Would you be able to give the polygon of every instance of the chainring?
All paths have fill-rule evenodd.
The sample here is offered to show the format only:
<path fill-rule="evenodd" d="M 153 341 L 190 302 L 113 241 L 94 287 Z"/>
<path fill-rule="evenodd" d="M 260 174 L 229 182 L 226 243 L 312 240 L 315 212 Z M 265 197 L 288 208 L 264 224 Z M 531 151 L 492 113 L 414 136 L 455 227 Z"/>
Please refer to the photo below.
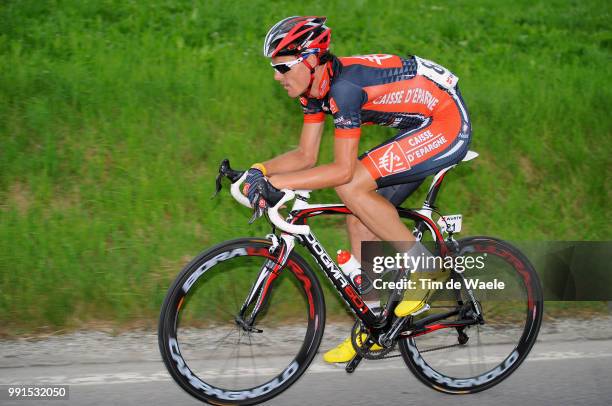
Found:
<path fill-rule="evenodd" d="M 370 334 L 360 320 L 357 320 L 354 325 L 351 331 L 351 343 L 357 354 L 365 359 L 374 360 L 385 358 L 385 356 L 394 350 L 396 345 L 396 340 L 390 347 L 377 350 L 372 350 L 371 347 L 376 343 L 372 343 L 368 349 L 364 348 L 363 343 L 368 341 Z M 363 342 L 361 338 L 365 333 L 365 336 Z"/>

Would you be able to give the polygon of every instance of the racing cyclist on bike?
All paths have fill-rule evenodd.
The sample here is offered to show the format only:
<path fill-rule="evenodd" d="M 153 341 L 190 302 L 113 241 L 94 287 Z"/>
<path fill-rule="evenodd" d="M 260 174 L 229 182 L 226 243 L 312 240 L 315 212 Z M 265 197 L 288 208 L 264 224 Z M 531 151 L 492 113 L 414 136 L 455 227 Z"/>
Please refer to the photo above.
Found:
<path fill-rule="evenodd" d="M 304 120 L 298 148 L 264 162 L 254 164 L 247 174 L 244 192 L 254 207 L 264 208 L 278 202 L 278 189 L 318 189 L 332 187 L 354 215 L 346 219 L 353 256 L 361 261 L 361 241 L 404 241 L 408 252 L 414 244 L 415 238 L 410 230 L 401 222 L 396 209 L 428 176 L 463 159 L 471 141 L 471 128 L 467 110 L 456 85 L 458 78 L 441 66 L 416 56 L 402 57 L 393 55 L 379 54 L 338 58 L 329 52 L 331 30 L 325 25 L 326 17 L 289 17 L 280 21 L 268 31 L 264 44 L 264 55 L 269 58 L 275 71 L 274 77 L 293 99 L 299 97 L 304 112 Z M 362 126 L 372 124 L 387 126 L 400 130 L 392 138 L 358 156 L 358 149 Z M 324 126 L 325 114 L 333 115 L 335 131 L 333 162 L 315 167 Z M 356 354 L 349 339 L 324 355 L 326 362 L 347 362 Z M 422 308 L 428 292 L 422 300 L 403 300 L 394 311 L 398 317 L 406 316 Z"/>

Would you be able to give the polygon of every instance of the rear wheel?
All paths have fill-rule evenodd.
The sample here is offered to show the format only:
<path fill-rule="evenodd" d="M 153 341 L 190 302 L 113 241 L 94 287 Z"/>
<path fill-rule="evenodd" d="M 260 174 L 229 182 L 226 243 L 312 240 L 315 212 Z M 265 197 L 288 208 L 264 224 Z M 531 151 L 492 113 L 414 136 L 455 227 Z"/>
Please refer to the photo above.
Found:
<path fill-rule="evenodd" d="M 191 395 L 202 401 L 215 404 L 256 404 L 276 396 L 296 381 L 310 364 L 318 349 L 323 333 L 325 318 L 323 295 L 318 281 L 308 264 L 295 252 L 290 255 L 285 267 L 280 270 L 269 290 L 265 307 L 258 315 L 253 330 L 248 330 L 236 322 L 236 317 L 264 263 L 273 257 L 269 252 L 271 242 L 261 239 L 240 239 L 220 244 L 203 253 L 186 266 L 170 288 L 161 310 L 158 336 L 161 354 L 167 368 L 174 380 Z"/>
<path fill-rule="evenodd" d="M 528 259 L 519 251 L 508 243 L 488 237 L 472 237 L 458 241 L 458 256 L 480 258 L 485 266 L 481 268 L 465 269 L 461 274 L 453 273 L 453 279 L 461 283 L 462 289 L 439 291 L 431 300 L 432 310 L 425 315 L 432 315 L 438 308 L 444 311 L 463 308 L 456 320 L 476 320 L 480 311 L 483 322 L 464 327 L 438 328 L 444 323 L 440 322 L 429 325 L 432 332 L 404 339 L 400 338 L 399 347 L 408 368 L 426 385 L 440 391 L 453 394 L 473 393 L 487 389 L 507 378 L 523 361 L 536 341 L 542 319 L 543 307 L 543 297 L 538 276 Z M 497 279 L 497 289 L 474 287 L 474 281 L 495 283 Z M 504 282 L 504 288 L 499 290 L 499 282 Z"/>

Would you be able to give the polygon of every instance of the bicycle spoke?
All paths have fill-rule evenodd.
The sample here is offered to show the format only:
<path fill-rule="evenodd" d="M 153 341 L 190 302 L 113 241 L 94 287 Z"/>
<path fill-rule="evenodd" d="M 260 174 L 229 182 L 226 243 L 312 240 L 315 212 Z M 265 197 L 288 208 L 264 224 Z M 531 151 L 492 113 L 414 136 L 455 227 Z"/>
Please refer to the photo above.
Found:
<path fill-rule="evenodd" d="M 221 368 L 220 369 L 221 375 L 224 375 L 221 373 L 227 370 L 226 366 L 234 357 L 234 355 L 237 350 L 237 348 L 235 344 L 232 348 L 231 352 L 228 357 L 226 357 L 224 362 Z M 240 330 L 238 330 L 238 334 L 240 334 Z"/>
<path fill-rule="evenodd" d="M 222 343 L 224 343 L 227 338 L 233 333 L 239 332 L 239 328 L 237 327 L 233 329 L 232 329 L 224 336 L 221 339 L 217 340 L 217 345 L 214 347 L 213 352 L 217 351 Z"/>
<path fill-rule="evenodd" d="M 243 332 L 241 329 L 240 332 L 237 345 L 237 355 L 235 359 L 234 374 L 234 387 L 237 387 L 237 381 L 238 375 L 240 372 L 239 367 L 240 357 L 241 345 L 241 341 Z"/>
<path fill-rule="evenodd" d="M 522 361 L 535 341 L 541 320 L 541 291 L 535 271 L 523 256 L 506 243 L 484 237 L 475 237 L 459 243 L 459 253 L 465 255 L 491 254 L 486 258 L 486 273 L 467 271 L 461 274 L 460 279 L 464 281 L 462 291 L 455 291 L 455 300 L 472 308 L 462 308 L 457 321 L 467 321 L 473 318 L 483 322 L 439 335 L 444 329 L 401 341 L 400 346 L 404 359 L 419 378 L 444 391 L 454 393 L 483 390 L 505 379 Z M 503 281 L 506 287 L 502 293 L 494 290 L 467 290 L 465 281 L 476 279 L 490 282 L 493 278 Z M 527 290 L 540 299 L 528 303 L 540 308 L 528 308 Z M 468 338 L 462 346 L 462 331 Z M 533 311 L 540 319 L 529 318 Z M 433 303 L 432 310 L 442 307 Z M 431 375 L 431 369 L 438 375 Z M 425 364 L 429 370 L 420 366 Z M 479 309 L 480 315 L 474 310 Z"/>
<path fill-rule="evenodd" d="M 252 344 L 251 338 L 251 334 L 248 334 L 249 342 L 249 347 L 251 355 L 251 362 L 254 373 L 255 374 L 255 378 L 253 382 L 256 384 L 259 381 L 258 370 L 257 366 L 255 365 L 255 361 Z"/>
<path fill-rule="evenodd" d="M 291 371 L 293 375 L 303 373 L 312 357 L 308 355 L 317 349 L 323 332 L 314 330 L 315 324 L 310 321 L 309 311 L 314 304 L 307 301 L 317 297 L 316 309 L 319 314 L 319 320 L 324 321 L 324 316 L 320 288 L 304 260 L 292 257 L 293 264 L 301 269 L 286 268 L 282 275 L 274 280 L 272 289 L 268 293 L 267 306 L 258 314 L 256 328 L 263 332 L 248 331 L 249 326 L 236 324 L 236 315 L 250 291 L 261 269 L 269 245 L 257 241 L 256 246 L 265 247 L 266 251 L 257 248 L 250 250 L 232 247 L 223 253 L 216 251 L 192 264 L 192 272 L 176 282 L 181 289 L 171 289 L 171 292 L 183 292 L 186 285 L 189 291 L 172 302 L 166 301 L 162 311 L 175 312 L 177 321 L 168 316 L 159 319 L 169 321 L 163 328 L 174 333 L 179 346 L 181 359 L 194 377 L 219 391 L 214 392 L 222 395 L 227 391 L 238 393 L 255 388 L 271 387 L 277 393 L 294 381 L 283 380 L 281 374 L 289 367 L 300 368 Z M 197 380 L 189 380 L 181 371 L 173 368 L 182 365 L 169 356 L 171 350 L 163 355 L 173 378 L 186 386 Z M 226 398 L 199 392 L 197 397 L 210 403 L 228 403 Z M 287 327 L 286 322 L 296 323 L 297 328 Z M 160 338 L 160 346 L 172 340 Z M 284 328 L 276 328 L 276 323 Z M 306 339 L 312 340 L 304 345 Z"/>

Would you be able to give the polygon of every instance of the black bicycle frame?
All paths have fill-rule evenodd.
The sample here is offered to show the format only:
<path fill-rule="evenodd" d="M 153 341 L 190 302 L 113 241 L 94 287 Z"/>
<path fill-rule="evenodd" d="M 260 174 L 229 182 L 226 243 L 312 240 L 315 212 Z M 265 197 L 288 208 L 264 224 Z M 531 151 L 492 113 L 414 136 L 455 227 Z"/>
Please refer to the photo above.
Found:
<path fill-rule="evenodd" d="M 384 327 L 389 322 L 385 318 L 381 319 L 376 315 L 372 311 L 364 302 L 349 280 L 335 263 L 325 249 L 313 234 L 296 236 L 308 250 L 354 313 L 366 326 L 375 329 Z M 299 225 L 306 224 L 308 218 L 323 215 L 349 215 L 353 213 L 344 205 L 312 207 L 306 209 L 290 212 L 290 223 Z M 412 219 L 418 224 L 424 223 L 426 227 L 430 229 L 434 235 L 438 246 L 442 255 L 446 255 L 448 251 L 443 237 L 436 225 L 430 218 L 411 209 L 397 208 L 401 217 Z"/>
<path fill-rule="evenodd" d="M 367 327 L 375 329 L 385 328 L 390 321 L 383 314 L 382 319 L 376 316 L 364 302 L 349 280 L 335 263 L 314 235 L 310 233 L 306 235 L 293 235 L 306 247 L 354 313 Z M 252 328 L 255 319 L 267 296 L 267 289 L 276 277 L 278 272 L 285 264 L 290 253 L 283 240 L 280 246 L 280 251 L 276 253 L 277 257 L 272 264 L 264 265 L 255 283 L 236 320 L 240 324 L 247 328 Z M 400 217 L 412 219 L 416 225 L 416 233 L 421 234 L 428 228 L 434 237 L 436 245 L 441 256 L 446 256 L 449 250 L 439 229 L 432 219 L 416 210 L 397 207 Z M 291 211 L 288 220 L 291 224 L 305 225 L 308 218 L 323 215 L 349 215 L 353 213 L 344 205 L 313 206 L 303 209 Z M 424 210 L 433 210 L 436 198 L 443 179 L 452 166 L 442 170 L 436 175 L 435 180 L 430 187 L 423 206 Z M 221 177 L 226 176 L 233 182 L 237 181 L 242 172 L 232 170 L 228 160 L 224 160 L 219 169 L 216 188 L 217 194 L 221 187 Z M 244 320 L 245 312 L 253 300 L 256 301 L 254 310 L 248 320 Z M 263 285 L 259 282 L 264 281 Z"/>

